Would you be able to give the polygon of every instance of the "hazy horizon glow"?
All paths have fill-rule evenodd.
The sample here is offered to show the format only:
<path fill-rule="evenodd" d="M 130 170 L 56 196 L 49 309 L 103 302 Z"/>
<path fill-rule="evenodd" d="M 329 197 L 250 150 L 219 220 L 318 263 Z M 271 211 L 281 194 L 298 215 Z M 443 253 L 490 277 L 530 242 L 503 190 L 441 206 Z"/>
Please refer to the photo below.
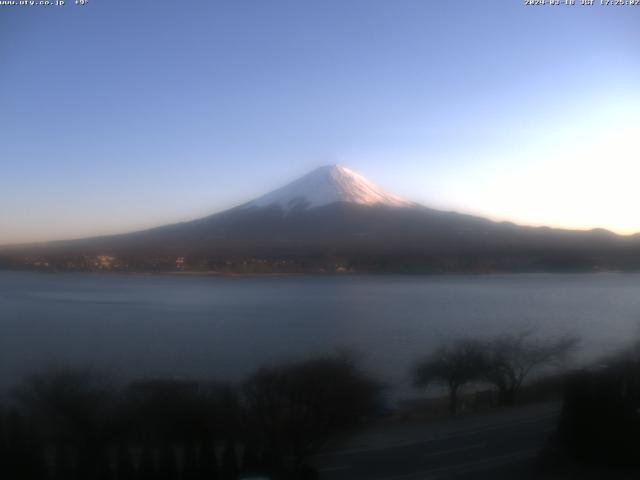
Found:
<path fill-rule="evenodd" d="M 258 2 L 213 2 L 188 8 L 175 2 L 138 2 L 94 0 L 85 7 L 0 8 L 0 244 L 62 239 L 123 232 L 197 218 L 243 203 L 282 185 L 323 164 L 341 163 L 395 194 L 428 206 L 525 224 L 584 229 L 600 227 L 623 233 L 640 232 L 636 186 L 640 173 L 640 54 L 640 7 L 525 7 L 518 1 L 405 2 L 357 0 L 311 4 L 292 1 Z"/>

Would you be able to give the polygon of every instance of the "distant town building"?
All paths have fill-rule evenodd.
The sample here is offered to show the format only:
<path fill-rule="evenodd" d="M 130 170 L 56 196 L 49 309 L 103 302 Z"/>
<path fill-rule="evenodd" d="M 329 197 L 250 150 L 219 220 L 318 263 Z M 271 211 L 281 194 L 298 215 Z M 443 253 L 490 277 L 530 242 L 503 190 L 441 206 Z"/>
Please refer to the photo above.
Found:
<path fill-rule="evenodd" d="M 116 259 L 115 257 L 106 255 L 99 255 L 95 258 L 97 259 L 97 264 L 98 268 L 105 269 L 111 269 L 113 266 Z"/>

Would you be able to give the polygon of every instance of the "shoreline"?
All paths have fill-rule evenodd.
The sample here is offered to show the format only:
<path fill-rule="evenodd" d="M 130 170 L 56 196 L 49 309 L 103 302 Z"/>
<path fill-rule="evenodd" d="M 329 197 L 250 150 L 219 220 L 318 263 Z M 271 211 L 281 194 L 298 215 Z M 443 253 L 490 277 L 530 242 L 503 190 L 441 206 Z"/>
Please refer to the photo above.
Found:
<path fill-rule="evenodd" d="M 354 277 L 358 276 L 377 277 L 397 277 L 401 276 L 410 277 L 489 277 L 512 276 L 538 276 L 555 275 L 559 276 L 582 275 L 630 275 L 639 274 L 640 270 L 608 270 L 586 271 L 519 271 L 455 272 L 401 272 L 397 271 L 381 272 L 364 271 L 336 272 L 280 272 L 228 273 L 216 271 L 138 271 L 116 270 L 67 270 L 45 269 L 22 269 L 0 268 L 0 272 L 51 274 L 79 274 L 111 276 L 110 275 L 169 277 L 203 277 L 226 278 L 267 278 L 290 277 Z"/>

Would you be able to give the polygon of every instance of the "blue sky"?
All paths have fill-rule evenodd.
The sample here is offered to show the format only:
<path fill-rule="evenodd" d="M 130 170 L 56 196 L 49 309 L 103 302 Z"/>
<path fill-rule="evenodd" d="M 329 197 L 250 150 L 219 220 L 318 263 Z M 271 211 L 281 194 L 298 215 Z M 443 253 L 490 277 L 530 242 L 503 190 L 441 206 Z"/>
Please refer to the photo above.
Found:
<path fill-rule="evenodd" d="M 583 228 L 599 226 L 625 233 L 640 231 L 635 185 L 640 174 L 640 7 L 524 6 L 521 0 L 485 1 L 373 0 L 176 2 L 172 1 L 90 0 L 87 6 L 43 7 L 0 7 L 0 244 L 121 232 L 202 216 L 251 199 L 325 163 L 342 163 L 386 188 L 424 204 L 526 223 Z"/>

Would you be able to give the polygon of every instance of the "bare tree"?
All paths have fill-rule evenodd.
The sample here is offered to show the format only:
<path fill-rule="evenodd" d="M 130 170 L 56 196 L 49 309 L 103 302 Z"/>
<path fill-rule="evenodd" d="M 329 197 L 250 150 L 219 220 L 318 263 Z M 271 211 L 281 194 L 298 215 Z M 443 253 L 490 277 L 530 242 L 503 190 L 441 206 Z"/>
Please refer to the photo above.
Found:
<path fill-rule="evenodd" d="M 376 411 L 380 389 L 378 384 L 360 371 L 350 362 L 340 358 L 320 358 L 297 363 L 260 369 L 248 379 L 243 390 L 244 404 L 248 417 L 252 439 L 260 444 L 265 455 L 270 456 L 270 462 L 282 465 L 285 459 L 293 460 L 293 465 L 287 467 L 300 474 L 306 458 L 320 449 L 326 442 L 356 426 L 363 418 Z"/>
<path fill-rule="evenodd" d="M 464 385 L 475 380 L 481 379 L 485 371 L 486 357 L 484 345 L 478 341 L 464 339 L 439 347 L 434 354 L 415 365 L 413 373 L 414 385 L 418 387 L 426 387 L 433 383 L 447 385 L 449 392 L 449 410 L 451 415 L 457 414 L 459 391 Z"/>
<path fill-rule="evenodd" d="M 485 372 L 484 377 L 486 381 L 495 385 L 504 404 L 511 405 L 515 403 L 517 394 L 525 379 L 532 371 L 547 366 L 558 366 L 573 350 L 577 344 L 578 338 L 571 336 L 565 336 L 558 339 L 533 339 L 531 331 L 524 331 L 517 334 L 509 334 L 500 336 L 488 342 L 486 348 Z"/>

